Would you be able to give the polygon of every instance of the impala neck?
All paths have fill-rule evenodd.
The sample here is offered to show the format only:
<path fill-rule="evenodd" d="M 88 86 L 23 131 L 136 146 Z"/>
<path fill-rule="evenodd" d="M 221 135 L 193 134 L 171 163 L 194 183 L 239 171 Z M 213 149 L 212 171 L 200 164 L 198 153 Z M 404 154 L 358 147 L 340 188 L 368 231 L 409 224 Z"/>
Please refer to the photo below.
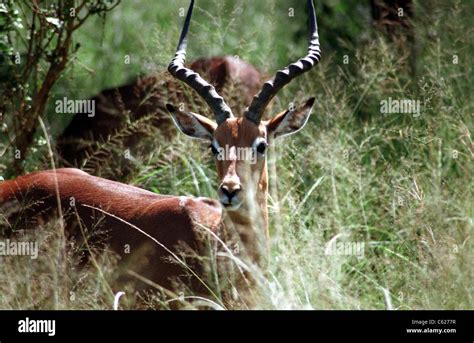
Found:
<path fill-rule="evenodd" d="M 238 233 L 238 239 L 240 242 L 232 242 L 238 244 L 238 251 L 246 254 L 251 261 L 262 267 L 269 252 L 268 210 L 267 206 L 268 184 L 268 177 L 266 163 L 259 179 L 256 193 L 248 194 L 246 203 L 236 211 L 230 211 L 226 212 L 225 225 L 227 233 L 234 232 Z"/>

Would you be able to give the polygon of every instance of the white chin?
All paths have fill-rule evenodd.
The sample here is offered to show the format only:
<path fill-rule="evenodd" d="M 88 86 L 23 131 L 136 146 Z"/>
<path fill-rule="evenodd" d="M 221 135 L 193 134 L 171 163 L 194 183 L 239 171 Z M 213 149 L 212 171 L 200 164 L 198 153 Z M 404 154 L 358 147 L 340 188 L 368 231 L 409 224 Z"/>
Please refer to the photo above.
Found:
<path fill-rule="evenodd" d="M 225 210 L 228 211 L 236 211 L 241 207 L 242 203 L 232 204 L 227 204 L 221 203 Z"/>

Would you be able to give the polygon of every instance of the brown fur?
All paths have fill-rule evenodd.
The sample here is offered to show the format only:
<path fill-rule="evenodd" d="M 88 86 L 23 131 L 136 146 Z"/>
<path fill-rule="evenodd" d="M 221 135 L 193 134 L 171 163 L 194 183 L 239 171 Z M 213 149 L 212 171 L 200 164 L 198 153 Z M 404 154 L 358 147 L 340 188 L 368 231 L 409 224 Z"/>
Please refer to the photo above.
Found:
<path fill-rule="evenodd" d="M 246 248 L 248 254 L 254 262 L 261 263 L 264 258 L 267 242 L 262 242 L 263 239 L 267 240 L 269 236 L 268 229 L 268 215 L 267 204 L 268 178 L 266 165 L 266 161 L 263 159 L 252 165 L 244 161 L 228 160 L 216 160 L 216 165 L 218 177 L 221 184 L 227 182 L 229 175 L 236 175 L 242 186 L 242 192 L 255 192 L 255 201 L 258 207 L 255 218 L 251 218 L 248 210 L 245 206 L 237 211 L 233 211 L 228 213 L 230 221 L 226 226 L 234 226 L 242 241 L 242 245 Z M 257 137 L 267 138 L 267 132 L 264 125 L 257 126 L 246 118 L 242 117 L 230 119 L 218 126 L 214 133 L 214 137 L 221 147 L 228 146 L 243 147 L 250 148 Z M 255 181 L 257 189 L 252 190 L 248 188 L 251 183 L 249 179 L 253 175 L 258 175 L 258 180 Z"/>
<path fill-rule="evenodd" d="M 232 239 L 242 243 L 242 247 L 250 261 L 259 265 L 265 265 L 269 246 L 268 215 L 267 203 L 268 189 L 268 178 L 266 155 L 258 157 L 255 165 L 250 163 L 232 158 L 221 159 L 215 158 L 216 167 L 219 180 L 219 187 L 218 194 L 224 188 L 228 190 L 238 189 L 238 195 L 244 203 L 237 209 L 228 211 L 225 217 L 225 226 L 228 231 L 232 231 L 238 235 Z M 315 98 L 311 98 L 303 106 L 282 112 L 269 121 L 262 121 L 257 125 L 245 117 L 232 117 L 218 125 L 203 116 L 188 112 L 181 111 L 170 105 L 166 106 L 182 132 L 192 137 L 210 140 L 215 139 L 220 147 L 224 149 L 232 147 L 239 148 L 251 148 L 255 140 L 259 137 L 268 143 L 278 136 L 287 135 L 298 131 L 307 123 Z"/>
<path fill-rule="evenodd" d="M 57 208 L 56 190 L 58 190 L 63 212 L 72 214 L 69 218 L 74 219 L 76 209 L 86 228 L 91 229 L 94 225 L 95 218 L 104 214 L 83 205 L 99 208 L 139 228 L 157 240 L 175 253 L 179 253 L 179 245 L 186 245 L 201 254 L 199 227 L 197 222 L 215 232 L 219 230 L 222 215 L 220 206 L 217 201 L 210 199 L 158 195 L 139 188 L 92 176 L 77 169 L 59 169 L 55 171 L 44 171 L 33 173 L 0 183 L 0 207 L 8 202 L 30 200 L 38 203 L 30 209 L 25 227 L 31 229 L 36 227 L 35 215 L 49 209 Z M 126 265 L 128 261 L 134 261 L 131 270 L 164 287 L 171 288 L 172 279 L 185 273 L 181 265 L 169 262 L 170 254 L 144 235 L 125 223 L 106 214 L 102 226 L 107 232 L 106 242 L 123 259 L 122 263 Z M 80 237 L 76 226 L 75 231 L 67 233 L 74 237 Z M 130 255 L 125 252 L 125 245 L 130 245 Z M 75 202 L 75 208 L 70 206 L 72 197 Z M 199 288 L 197 280 L 192 281 Z M 69 230 L 75 226 L 68 225 Z"/>

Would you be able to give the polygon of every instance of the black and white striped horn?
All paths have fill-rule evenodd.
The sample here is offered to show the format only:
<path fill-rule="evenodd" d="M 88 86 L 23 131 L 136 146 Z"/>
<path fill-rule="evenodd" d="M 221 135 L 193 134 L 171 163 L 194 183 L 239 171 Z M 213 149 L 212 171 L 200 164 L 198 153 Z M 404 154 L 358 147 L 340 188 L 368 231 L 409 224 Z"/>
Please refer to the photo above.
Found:
<path fill-rule="evenodd" d="M 245 114 L 246 117 L 253 122 L 258 125 L 260 122 L 264 112 L 269 103 L 282 88 L 298 76 L 308 71 L 320 61 L 321 53 L 316 16 L 313 0 L 307 0 L 308 9 L 310 17 L 310 38 L 308 50 L 308 54 L 296 62 L 291 64 L 284 69 L 278 71 L 273 79 L 265 83 L 260 91 L 253 99 Z"/>
<path fill-rule="evenodd" d="M 214 87 L 206 81 L 197 73 L 185 67 L 184 65 L 186 58 L 187 38 L 191 19 L 194 5 L 194 0 L 191 1 L 180 38 L 176 53 L 167 70 L 176 78 L 193 88 L 206 102 L 214 113 L 216 121 L 219 124 L 223 122 L 228 118 L 233 117 L 232 111 L 221 96 L 216 91 Z"/>

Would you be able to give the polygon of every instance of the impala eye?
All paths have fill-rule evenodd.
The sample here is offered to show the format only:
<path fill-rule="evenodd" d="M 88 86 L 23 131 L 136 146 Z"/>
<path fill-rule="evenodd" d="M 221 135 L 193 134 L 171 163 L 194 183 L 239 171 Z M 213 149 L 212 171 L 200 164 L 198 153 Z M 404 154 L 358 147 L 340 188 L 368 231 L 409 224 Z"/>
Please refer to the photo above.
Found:
<path fill-rule="evenodd" d="M 262 142 L 258 144 L 256 149 L 259 154 L 264 155 L 265 152 L 267 147 L 267 143 L 266 142 Z"/>
<path fill-rule="evenodd" d="M 213 155 L 216 156 L 219 152 L 217 148 L 212 144 L 208 147 L 210 148 Z"/>

